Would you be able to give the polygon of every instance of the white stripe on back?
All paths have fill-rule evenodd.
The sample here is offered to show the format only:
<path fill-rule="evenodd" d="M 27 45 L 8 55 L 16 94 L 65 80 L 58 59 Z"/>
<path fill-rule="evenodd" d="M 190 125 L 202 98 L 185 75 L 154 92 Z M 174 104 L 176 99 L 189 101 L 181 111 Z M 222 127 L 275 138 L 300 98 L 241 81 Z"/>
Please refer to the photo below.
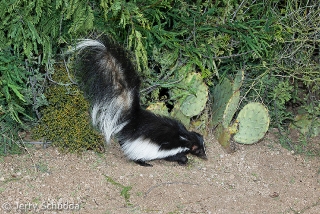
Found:
<path fill-rule="evenodd" d="M 144 139 L 141 137 L 133 141 L 128 141 L 124 143 L 121 147 L 127 157 L 132 160 L 138 160 L 145 161 L 165 158 L 176 154 L 182 152 L 189 150 L 189 148 L 185 147 L 179 147 L 169 150 L 160 150 L 160 146 L 154 143 L 149 139 Z"/>

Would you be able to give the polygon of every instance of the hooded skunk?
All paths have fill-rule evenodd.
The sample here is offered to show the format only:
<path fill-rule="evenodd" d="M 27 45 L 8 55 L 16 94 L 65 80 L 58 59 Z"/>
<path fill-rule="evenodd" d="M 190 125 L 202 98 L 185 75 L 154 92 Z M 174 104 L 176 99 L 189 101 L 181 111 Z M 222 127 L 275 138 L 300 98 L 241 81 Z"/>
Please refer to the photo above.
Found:
<path fill-rule="evenodd" d="M 190 132 L 178 121 L 170 118 L 159 116 L 141 108 L 139 95 L 140 79 L 132 63 L 129 59 L 127 52 L 122 48 L 106 39 L 102 42 L 96 40 L 87 39 L 79 41 L 74 50 L 78 51 L 77 68 L 76 73 L 80 80 L 80 86 L 84 91 L 91 103 L 92 107 L 91 117 L 93 125 L 98 127 L 103 134 L 107 143 L 109 143 L 112 136 L 117 138 L 121 147 L 128 159 L 132 160 L 143 166 L 153 166 L 145 162 L 157 159 L 164 159 L 170 161 L 176 161 L 180 164 L 186 164 L 188 160 L 186 154 L 190 153 L 204 159 L 207 159 L 203 137 L 199 134 L 195 132 Z"/>

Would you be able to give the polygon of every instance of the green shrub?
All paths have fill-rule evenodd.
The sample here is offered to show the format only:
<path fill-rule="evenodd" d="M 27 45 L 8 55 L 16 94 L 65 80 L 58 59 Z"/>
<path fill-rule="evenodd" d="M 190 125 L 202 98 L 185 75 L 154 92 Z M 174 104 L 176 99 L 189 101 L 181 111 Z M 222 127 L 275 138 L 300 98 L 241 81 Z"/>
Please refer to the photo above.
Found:
<path fill-rule="evenodd" d="M 39 0 L 1 0 L 0 3 L 0 66 L 0 85 L 1 89 L 0 100 L 0 122 L 1 126 L 0 145 L 0 154 L 16 151 L 19 147 L 17 143 L 19 139 L 18 132 L 30 128 L 30 121 L 35 121 L 40 118 L 39 109 L 41 106 L 46 105 L 46 99 L 43 94 L 46 78 L 46 67 L 51 66 L 54 57 L 61 51 L 60 47 L 74 36 L 79 34 L 93 27 L 93 12 L 87 1 L 51 0 L 47 1 Z"/>
<path fill-rule="evenodd" d="M 14 50 L 14 54 L 23 56 L 28 58 L 39 55 L 42 55 L 41 63 L 46 63 L 57 53 L 59 53 L 59 45 L 64 43 L 73 36 L 92 28 L 93 26 L 93 12 L 87 0 L 79 0 L 75 1 L 65 0 L 50 0 L 46 1 L 42 0 L 10 0 L 12 1 L 1 0 L 0 5 L 1 10 L 0 15 L 1 22 L 0 29 L 0 38 L 2 42 L 0 46 L 1 49 L 12 46 Z"/>
<path fill-rule="evenodd" d="M 270 5 L 273 7 L 268 9 L 271 22 L 268 27 L 271 31 L 272 40 L 271 47 L 266 55 L 257 61 L 246 61 L 246 67 L 247 73 L 244 94 L 244 99 L 261 101 L 268 107 L 271 118 L 271 125 L 279 130 L 279 138 L 283 145 L 289 149 L 297 151 L 297 147 L 305 142 L 309 142 L 315 145 L 309 145 L 305 147 L 320 147 L 309 138 L 314 129 L 319 129 L 318 120 L 320 113 L 320 98 L 319 94 L 320 84 L 320 57 L 319 46 L 320 42 L 319 29 L 315 24 L 320 22 L 320 9 L 318 1 L 312 1 L 304 2 L 296 1 L 275 1 Z M 306 114 L 313 122 L 307 134 L 303 130 L 299 130 L 301 138 L 291 138 L 289 127 L 293 124 L 300 122 L 295 120 L 297 114 L 300 117 Z"/>
<path fill-rule="evenodd" d="M 282 1 L 278 0 L 262 1 L 251 1 L 229 0 L 216 1 L 138 0 L 134 1 L 112 0 L 79 0 L 75 1 L 65 0 L 37 1 L 33 0 L 9 1 L 1 0 L 0 5 L 1 9 L 0 40 L 0 51 L 10 50 L 7 54 L 16 58 L 25 70 L 37 77 L 34 85 L 29 78 L 22 78 L 22 82 L 17 82 L 19 92 L 23 95 L 24 103 L 20 98 L 16 99 L 18 106 L 22 106 L 25 110 L 16 109 L 18 118 L 23 122 L 27 115 L 35 119 L 39 117 L 38 109 L 45 104 L 45 98 L 42 92 L 45 79 L 49 74 L 50 67 L 57 55 L 65 48 L 65 44 L 73 45 L 78 38 L 99 36 L 98 32 L 104 32 L 133 53 L 133 58 L 143 79 L 141 94 L 142 104 L 146 106 L 160 101 L 171 110 L 182 96 L 194 93 L 180 86 L 181 80 L 186 78 L 190 73 L 199 73 L 212 92 L 215 85 L 226 77 L 232 78 L 242 68 L 246 75 L 241 91 L 240 107 L 251 101 L 262 102 L 268 107 L 271 119 L 271 126 L 285 130 L 299 111 L 306 113 L 312 118 L 317 118 L 320 114 L 319 90 L 320 86 L 319 61 L 319 18 L 320 8 L 317 0 L 303 1 Z M 210 111 L 206 110 L 192 119 L 209 118 Z M 2 115 L 14 116 L 6 109 Z M 182 94 L 172 93 L 179 90 Z M 3 103 L 4 109 L 9 103 Z M 8 124 L 4 119 L 0 122 Z"/>
<path fill-rule="evenodd" d="M 43 115 L 39 122 L 39 125 L 34 128 L 33 133 L 33 138 L 43 138 L 47 141 L 53 142 L 57 146 L 63 150 L 74 152 L 80 152 L 88 149 L 100 152 L 104 150 L 103 138 L 92 126 L 90 122 L 89 111 L 90 106 L 88 102 L 84 97 L 82 93 L 77 86 L 70 81 L 70 77 L 73 78 L 62 68 L 56 68 L 54 73 L 52 76 L 52 81 L 46 90 L 45 94 L 50 104 L 41 111 L 42 115 Z"/>
<path fill-rule="evenodd" d="M 22 117 L 26 120 L 31 120 L 30 116 L 27 114 L 28 108 L 28 103 L 26 102 L 26 98 L 24 88 L 21 86 L 28 80 L 29 74 L 24 68 L 21 58 L 14 55 L 12 55 L 10 51 L 4 51 L 0 53 L 0 128 L 0 155 L 6 154 L 7 152 L 12 151 L 13 153 L 20 152 L 19 145 L 17 142 L 17 134 L 19 130 L 25 128 L 25 124 L 22 121 Z"/>

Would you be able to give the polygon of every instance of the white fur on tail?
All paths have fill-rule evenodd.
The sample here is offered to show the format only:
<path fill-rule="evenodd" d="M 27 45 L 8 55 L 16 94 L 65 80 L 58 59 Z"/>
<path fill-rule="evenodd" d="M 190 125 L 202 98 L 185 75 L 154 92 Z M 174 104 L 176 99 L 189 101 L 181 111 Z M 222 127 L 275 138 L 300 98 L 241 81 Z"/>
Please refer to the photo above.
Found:
<path fill-rule="evenodd" d="M 123 111 L 131 107 L 131 93 L 127 93 L 127 97 L 124 102 L 122 97 L 116 97 L 111 100 L 112 101 L 109 100 L 105 102 L 95 103 L 92 110 L 91 114 L 92 120 L 93 125 L 98 126 L 103 134 L 107 143 L 111 143 L 110 142 L 111 137 L 119 132 L 128 122 L 126 121 L 120 121 Z"/>
<path fill-rule="evenodd" d="M 100 42 L 96 40 L 88 39 L 83 39 L 79 40 L 79 43 L 74 47 L 72 47 L 72 49 L 65 52 L 64 54 L 70 54 L 78 51 L 82 52 L 81 51 L 84 49 L 88 47 L 93 47 L 106 48 L 103 43 Z"/>
<path fill-rule="evenodd" d="M 107 48 L 102 43 L 96 40 L 88 39 L 82 39 L 84 40 L 80 40 L 79 44 L 78 42 L 77 44 L 75 48 L 74 48 L 76 51 L 81 50 L 88 47 L 96 47 Z"/>

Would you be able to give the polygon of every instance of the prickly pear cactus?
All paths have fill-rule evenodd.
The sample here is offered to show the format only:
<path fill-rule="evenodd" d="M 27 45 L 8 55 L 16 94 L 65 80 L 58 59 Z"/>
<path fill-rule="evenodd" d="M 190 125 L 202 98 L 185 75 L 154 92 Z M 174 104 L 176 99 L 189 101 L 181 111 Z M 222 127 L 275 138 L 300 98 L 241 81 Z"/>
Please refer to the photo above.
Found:
<path fill-rule="evenodd" d="M 233 91 L 238 91 L 242 85 L 244 77 L 244 70 L 239 70 L 235 77 L 233 84 Z"/>
<path fill-rule="evenodd" d="M 236 111 L 237 111 L 240 98 L 240 88 L 243 82 L 244 76 L 244 71 L 242 70 L 236 74 L 235 79 L 232 84 L 228 79 L 224 79 L 222 83 L 216 86 L 213 95 L 213 103 L 212 108 L 213 112 L 212 121 L 213 126 L 216 126 L 215 134 L 219 142 L 226 151 L 229 152 L 235 151 L 232 145 L 232 135 L 234 135 L 233 139 L 238 143 L 247 144 L 252 144 L 263 138 L 269 126 L 269 118 L 267 109 L 261 103 L 249 103 L 240 111 L 237 118 L 232 125 L 231 122 Z"/>
<path fill-rule="evenodd" d="M 267 109 L 260 103 L 254 102 L 246 105 L 239 113 L 236 120 L 239 124 L 238 132 L 234 135 L 234 140 L 239 143 L 246 144 L 252 144 L 258 141 L 263 138 L 268 129 L 270 121 Z"/>
<path fill-rule="evenodd" d="M 230 124 L 232 119 L 238 107 L 239 102 L 240 98 L 240 91 L 236 91 L 229 100 L 227 104 L 226 105 L 223 115 L 222 120 L 222 124 L 226 129 Z"/>
<path fill-rule="evenodd" d="M 147 110 L 151 111 L 156 114 L 165 116 L 169 116 L 169 113 L 167 108 L 163 102 L 158 102 L 153 104 L 152 104 L 147 107 Z"/>
<path fill-rule="evenodd" d="M 203 82 L 201 75 L 197 73 L 189 73 L 187 77 L 184 81 L 185 85 L 188 85 L 190 89 L 193 93 L 189 94 L 183 101 L 180 107 L 181 112 L 186 116 L 188 117 L 192 117 L 197 115 L 201 113 L 205 106 L 208 99 L 208 89 L 207 85 Z"/>
<path fill-rule="evenodd" d="M 237 109 L 240 98 L 240 90 L 233 91 L 233 86 L 228 79 L 224 79 L 222 83 L 216 86 L 213 95 L 213 99 L 214 99 L 212 108 L 213 110 L 213 119 L 212 121 L 214 126 L 218 125 L 215 130 L 215 134 L 219 142 L 226 152 L 230 153 L 234 151 L 234 147 L 231 144 L 231 136 L 236 133 L 237 129 L 230 125 L 230 124 Z"/>
<path fill-rule="evenodd" d="M 310 118 L 310 115 L 306 114 L 299 114 L 295 116 L 294 120 L 289 126 L 290 130 L 295 130 L 301 133 L 305 136 L 310 135 L 310 137 L 315 137 L 320 135 L 320 118 L 316 119 L 317 118 Z"/>
<path fill-rule="evenodd" d="M 226 128 L 221 124 L 218 125 L 215 131 L 215 135 L 216 135 L 218 141 L 223 148 L 227 153 L 231 153 L 234 152 L 235 148 L 233 144 L 235 143 L 232 141 L 231 140 L 231 136 L 237 132 L 237 125 L 235 122 L 234 125 L 231 126 Z"/>
<path fill-rule="evenodd" d="M 203 81 L 201 75 L 197 73 L 193 73 L 185 74 L 193 67 L 187 66 L 183 66 L 179 71 L 182 76 L 188 75 L 183 81 L 181 81 L 177 87 L 173 88 L 169 91 L 171 100 L 177 100 L 174 104 L 174 108 L 169 112 L 167 108 L 164 103 L 160 102 L 150 105 L 147 109 L 157 114 L 172 117 L 178 120 L 183 123 L 186 127 L 190 127 L 191 117 L 198 115 L 204 110 L 206 103 L 208 99 L 208 89 L 207 85 Z"/>
<path fill-rule="evenodd" d="M 213 94 L 213 103 L 212 108 L 213 112 L 212 121 L 213 124 L 211 125 L 215 126 L 222 122 L 224 113 L 227 105 L 229 103 L 231 96 L 232 98 L 233 92 L 231 83 L 228 79 L 224 79 L 222 83 L 216 86 L 215 87 Z"/>
<path fill-rule="evenodd" d="M 172 117 L 178 120 L 187 127 L 189 126 L 190 122 L 190 117 L 185 116 L 181 111 L 179 105 L 175 106 L 171 111 L 171 113 L 168 112 L 168 109 L 163 102 L 159 102 L 151 104 L 147 108 L 147 110 L 151 111 L 156 114 L 159 115 L 168 117 Z"/>
<path fill-rule="evenodd" d="M 187 116 L 183 114 L 181 110 L 180 111 L 180 106 L 178 102 L 174 107 L 171 112 L 171 116 L 177 119 L 183 124 L 187 127 L 190 125 L 190 117 Z"/>
<path fill-rule="evenodd" d="M 227 128 L 223 127 L 222 124 L 220 124 L 216 127 L 215 131 L 215 135 L 217 139 L 220 144 L 228 153 L 231 152 L 230 149 L 230 141 L 231 135 Z"/>

